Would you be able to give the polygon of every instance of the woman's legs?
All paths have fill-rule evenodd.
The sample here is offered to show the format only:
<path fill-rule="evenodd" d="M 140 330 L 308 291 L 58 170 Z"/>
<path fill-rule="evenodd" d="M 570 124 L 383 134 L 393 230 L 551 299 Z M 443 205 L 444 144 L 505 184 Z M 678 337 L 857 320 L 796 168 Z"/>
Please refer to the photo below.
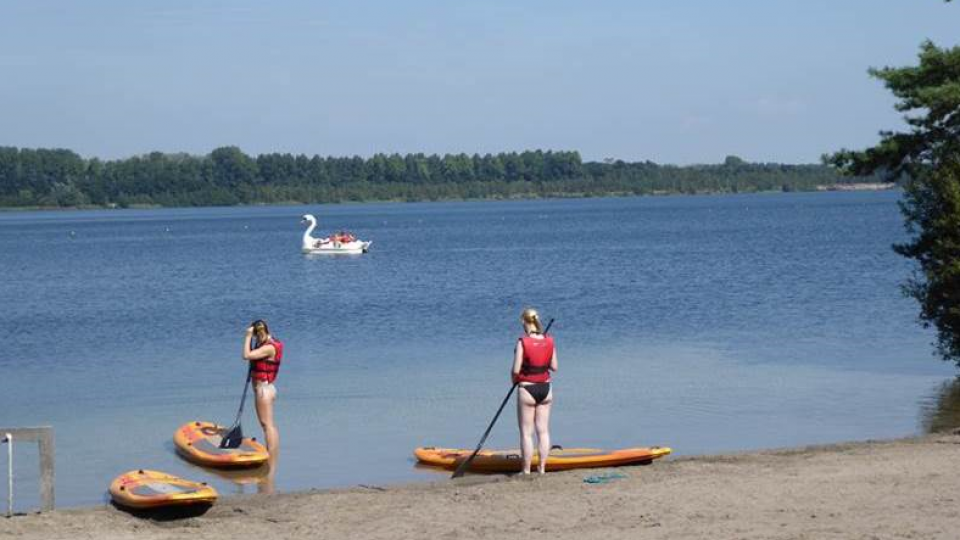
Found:
<path fill-rule="evenodd" d="M 255 402 L 257 415 L 264 433 L 267 448 L 270 454 L 270 458 L 271 464 L 276 458 L 279 451 L 279 434 L 274 422 L 273 413 L 273 406 L 276 396 L 276 391 L 274 385 L 260 384 L 256 386 L 256 398 Z"/>
<path fill-rule="evenodd" d="M 552 389 L 546 399 L 535 407 L 535 426 L 537 434 L 539 459 L 538 472 L 544 474 L 548 457 L 551 447 L 551 443 L 549 429 L 549 423 L 552 400 Z"/>
<path fill-rule="evenodd" d="M 527 390 L 521 386 L 518 391 L 517 398 L 517 402 L 518 422 L 520 430 L 522 457 L 522 474 L 529 474 L 531 468 L 533 449 L 533 438 L 535 419 L 536 404 L 534 399 Z"/>

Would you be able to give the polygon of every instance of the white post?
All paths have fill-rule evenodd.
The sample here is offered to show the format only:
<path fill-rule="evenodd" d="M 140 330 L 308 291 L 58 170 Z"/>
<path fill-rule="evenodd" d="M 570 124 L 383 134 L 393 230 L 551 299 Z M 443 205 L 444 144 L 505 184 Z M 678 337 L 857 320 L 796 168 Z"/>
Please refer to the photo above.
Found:
<path fill-rule="evenodd" d="M 50 511 L 54 509 L 55 500 L 54 493 L 54 433 L 52 427 L 46 426 L 23 428 L 13 428 L 0 426 L 0 443 L 7 443 L 11 446 L 8 450 L 8 504 L 12 515 L 13 488 L 12 443 L 14 436 L 21 442 L 37 442 L 39 453 L 41 511 Z"/>
<path fill-rule="evenodd" d="M 13 513 L 13 437 L 11 433 L 6 433 L 4 442 L 8 443 L 8 494 L 7 517 L 12 517 Z"/>

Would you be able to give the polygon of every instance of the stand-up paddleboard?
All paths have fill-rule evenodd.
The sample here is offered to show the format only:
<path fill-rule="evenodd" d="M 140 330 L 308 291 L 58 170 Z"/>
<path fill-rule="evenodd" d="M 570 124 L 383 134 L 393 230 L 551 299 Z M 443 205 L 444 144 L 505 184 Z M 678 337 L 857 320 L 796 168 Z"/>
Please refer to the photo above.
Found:
<path fill-rule="evenodd" d="M 243 438 L 239 447 L 226 449 L 219 447 L 225 427 L 210 422 L 194 421 L 181 426 L 174 434 L 174 443 L 178 452 L 187 459 L 200 465 L 211 467 L 254 467 L 264 464 L 269 458 L 269 454 L 265 446 L 252 438 Z"/>
<path fill-rule="evenodd" d="M 582 468 L 606 467 L 648 463 L 671 453 L 671 449 L 666 447 L 646 447 L 615 450 L 606 450 L 582 448 L 573 448 L 567 449 L 555 448 L 550 452 L 546 467 L 547 471 L 555 471 Z M 473 472 L 503 473 L 520 472 L 522 468 L 522 458 L 519 450 L 481 450 L 470 464 L 469 470 Z M 416 448 L 414 454 L 420 463 L 447 469 L 455 469 L 461 462 L 472 454 L 473 450 L 430 447 Z M 536 470 L 539 460 L 535 452 L 532 462 L 532 468 Z"/>
<path fill-rule="evenodd" d="M 146 509 L 192 505 L 211 505 L 219 498 L 216 490 L 205 483 L 194 482 L 162 472 L 149 470 L 134 470 L 121 475 L 111 483 L 109 491 L 114 502 L 121 506 L 137 509 Z"/>

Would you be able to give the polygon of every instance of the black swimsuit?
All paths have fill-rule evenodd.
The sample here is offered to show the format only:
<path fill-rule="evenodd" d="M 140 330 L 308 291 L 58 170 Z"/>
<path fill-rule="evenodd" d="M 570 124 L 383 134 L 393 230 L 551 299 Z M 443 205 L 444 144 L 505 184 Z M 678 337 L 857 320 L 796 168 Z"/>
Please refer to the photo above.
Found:
<path fill-rule="evenodd" d="M 550 394 L 551 386 L 549 382 L 544 382 L 542 383 L 535 383 L 530 385 L 522 386 L 520 387 L 529 393 L 537 405 L 541 404 Z"/>

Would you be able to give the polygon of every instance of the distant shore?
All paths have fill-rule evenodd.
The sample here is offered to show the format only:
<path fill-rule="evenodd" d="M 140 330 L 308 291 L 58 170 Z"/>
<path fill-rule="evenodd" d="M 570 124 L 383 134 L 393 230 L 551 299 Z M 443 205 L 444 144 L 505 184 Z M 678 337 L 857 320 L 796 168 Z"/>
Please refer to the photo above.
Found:
<path fill-rule="evenodd" d="M 0 213 L 10 212 L 100 210 L 144 210 L 186 208 L 218 208 L 241 207 L 294 206 L 329 205 L 387 204 L 445 202 L 474 202 L 520 200 L 571 199 L 681 196 L 711 196 L 789 193 L 810 193 L 840 191 L 882 191 L 898 189 L 898 185 L 890 183 L 858 183 L 854 184 L 840 184 L 818 185 L 815 189 L 790 191 L 779 190 L 763 190 L 736 192 L 726 191 L 699 191 L 691 193 L 675 191 L 658 191 L 641 194 L 622 192 L 612 192 L 600 194 L 582 193 L 561 193 L 545 195 L 529 194 L 507 197 L 460 198 L 456 197 L 418 200 L 390 199 L 375 199 L 358 201 L 315 202 L 285 201 L 257 204 L 206 205 L 196 206 L 165 206 L 158 204 L 136 204 L 125 206 L 115 205 L 47 206 L 0 206 Z"/>
<path fill-rule="evenodd" d="M 611 158 L 598 161 L 583 161 L 578 151 L 542 149 L 480 154 L 378 153 L 366 158 L 358 156 L 328 156 L 281 153 L 249 155 L 236 146 L 222 146 L 205 155 L 153 152 L 115 160 L 85 158 L 68 149 L 0 147 L 0 206 L 46 206 L 59 207 L 159 205 L 165 207 L 231 206 L 245 204 L 284 204 L 297 201 L 324 203 L 374 201 L 421 201 L 572 197 L 603 197 L 620 193 L 635 195 L 666 193 L 690 194 L 780 191 L 814 191 L 821 185 L 882 181 L 879 176 L 847 177 L 831 165 L 751 162 L 730 154 L 721 163 L 680 165 L 660 164 L 648 160 L 631 162 Z"/>
<path fill-rule="evenodd" d="M 817 186 L 816 191 L 874 191 L 891 190 L 896 188 L 899 186 L 894 183 L 854 183 L 850 184 L 834 184 Z"/>
<path fill-rule="evenodd" d="M 124 538 L 153 539 L 194 536 L 210 540 L 255 537 L 295 539 L 332 538 L 419 540 L 427 538 L 566 539 L 700 539 L 704 538 L 811 539 L 898 538 L 955 539 L 960 526 L 957 498 L 960 489 L 960 434 L 948 433 L 917 438 L 829 445 L 723 455 L 667 459 L 645 466 L 614 469 L 568 471 L 534 478 L 469 476 L 461 480 L 401 486 L 366 486 L 349 489 L 225 498 L 203 515 L 173 520 L 137 518 L 110 506 L 0 519 L 0 536 L 22 539 Z M 615 473 L 626 476 L 595 484 L 585 483 L 585 477 Z"/>

